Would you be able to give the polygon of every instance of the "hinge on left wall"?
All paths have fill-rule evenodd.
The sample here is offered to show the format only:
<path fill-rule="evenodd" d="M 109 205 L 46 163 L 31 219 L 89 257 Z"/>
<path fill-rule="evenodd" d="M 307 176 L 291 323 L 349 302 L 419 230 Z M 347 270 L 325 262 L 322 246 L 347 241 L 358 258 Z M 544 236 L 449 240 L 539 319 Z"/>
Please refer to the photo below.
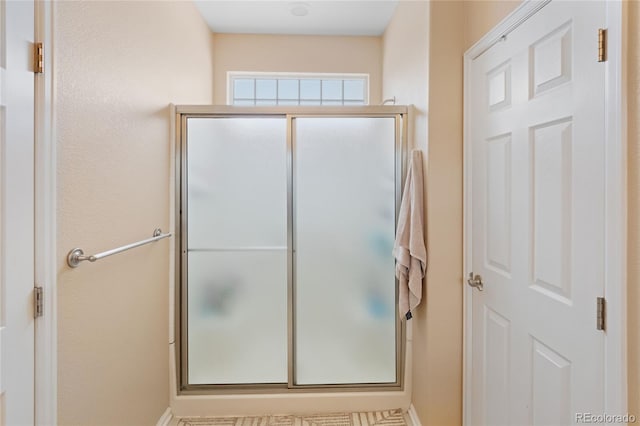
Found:
<path fill-rule="evenodd" d="M 44 314 L 43 287 L 34 287 L 34 316 L 35 318 L 42 317 Z"/>
<path fill-rule="evenodd" d="M 44 72 L 44 48 L 42 42 L 35 42 L 34 45 L 34 73 L 38 74 Z"/>

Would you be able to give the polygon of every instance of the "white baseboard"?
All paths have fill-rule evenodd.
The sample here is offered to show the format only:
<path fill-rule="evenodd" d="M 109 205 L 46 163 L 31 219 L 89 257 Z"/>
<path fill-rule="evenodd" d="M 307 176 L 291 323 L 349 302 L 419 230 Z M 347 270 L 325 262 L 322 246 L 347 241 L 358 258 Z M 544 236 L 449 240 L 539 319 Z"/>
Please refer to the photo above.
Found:
<path fill-rule="evenodd" d="M 173 418 L 173 416 L 172 411 L 170 407 L 168 407 L 158 421 L 156 425 L 157 426 L 169 426 L 170 423 Z"/>
<path fill-rule="evenodd" d="M 412 424 L 412 426 L 422 426 L 420 420 L 413 404 L 411 404 L 407 412 Z"/>

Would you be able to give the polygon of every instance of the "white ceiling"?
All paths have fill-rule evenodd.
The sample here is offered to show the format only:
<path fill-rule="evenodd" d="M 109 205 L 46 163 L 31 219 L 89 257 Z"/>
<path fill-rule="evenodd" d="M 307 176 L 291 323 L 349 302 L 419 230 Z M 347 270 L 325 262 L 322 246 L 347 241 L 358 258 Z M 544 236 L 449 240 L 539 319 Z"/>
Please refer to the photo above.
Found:
<path fill-rule="evenodd" d="M 240 0 L 195 0 L 194 2 L 213 32 L 220 33 L 281 34 L 318 35 L 382 35 L 392 16 L 398 0 L 370 0 L 366 1 L 352 0 L 277 1 L 267 0 L 260 1 Z M 298 13 L 307 11 L 306 16 L 293 16 L 294 8 Z"/>

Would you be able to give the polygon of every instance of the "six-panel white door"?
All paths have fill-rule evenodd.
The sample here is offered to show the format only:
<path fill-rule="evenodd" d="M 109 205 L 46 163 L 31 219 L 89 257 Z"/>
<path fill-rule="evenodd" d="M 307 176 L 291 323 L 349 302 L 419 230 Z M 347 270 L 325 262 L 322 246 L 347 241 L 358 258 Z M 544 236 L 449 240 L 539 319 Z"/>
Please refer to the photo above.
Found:
<path fill-rule="evenodd" d="M 33 71 L 34 1 L 10 1 L 0 0 L 0 260 L 0 425 L 19 426 L 34 424 L 34 328 L 33 305 L 34 271 L 34 76 Z"/>
<path fill-rule="evenodd" d="M 483 278 L 484 291 L 472 290 L 472 323 L 471 424 L 476 425 L 575 425 L 577 412 L 601 413 L 603 408 L 604 362 L 604 332 L 596 330 L 596 299 L 603 294 L 604 270 L 604 139 L 604 65 L 597 61 L 598 30 L 605 23 L 604 1 L 582 2 L 552 1 L 470 65 L 469 132 L 472 149 L 472 253 L 472 271 Z"/>

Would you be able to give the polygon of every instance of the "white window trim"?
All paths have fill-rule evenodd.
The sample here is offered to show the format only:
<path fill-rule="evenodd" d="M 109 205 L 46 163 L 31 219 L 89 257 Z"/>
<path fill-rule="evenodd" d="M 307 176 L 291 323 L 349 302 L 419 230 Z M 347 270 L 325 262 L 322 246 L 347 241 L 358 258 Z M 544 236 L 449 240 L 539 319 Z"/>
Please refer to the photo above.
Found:
<path fill-rule="evenodd" d="M 285 79 L 289 78 L 296 79 L 309 79 L 332 80 L 339 80 L 362 79 L 365 81 L 365 93 L 364 104 L 369 106 L 370 92 L 370 75 L 366 73 L 327 73 L 285 72 L 263 72 L 241 71 L 227 71 L 226 100 L 227 105 L 233 105 L 233 83 L 236 78 L 250 78 L 263 79 L 267 78 L 278 79 Z"/>

